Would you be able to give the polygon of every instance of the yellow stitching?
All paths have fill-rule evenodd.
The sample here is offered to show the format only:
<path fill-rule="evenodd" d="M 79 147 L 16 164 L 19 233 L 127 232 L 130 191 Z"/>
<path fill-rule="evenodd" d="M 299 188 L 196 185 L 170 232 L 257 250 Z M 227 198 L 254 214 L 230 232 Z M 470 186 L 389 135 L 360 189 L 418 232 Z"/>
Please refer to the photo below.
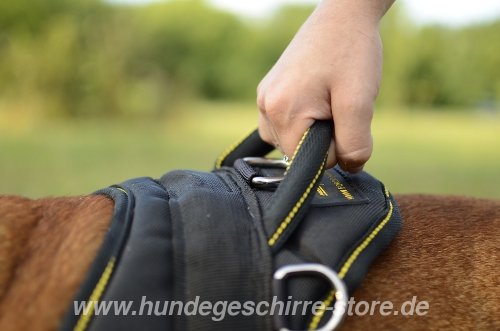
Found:
<path fill-rule="evenodd" d="M 79 319 L 73 330 L 76 331 L 83 331 L 86 329 L 89 322 L 94 312 L 94 305 L 101 297 L 113 272 L 115 262 L 115 258 L 111 257 L 97 284 L 94 289 L 90 297 L 87 302 L 87 312 L 82 314 Z"/>
<path fill-rule="evenodd" d="M 251 132 L 246 135 L 228 148 L 220 155 L 216 162 L 216 166 L 215 164 L 216 169 L 219 169 L 222 165 L 223 161 L 227 158 L 227 156 L 235 150 L 238 146 L 242 144 L 242 142 L 246 140 L 253 132 L 252 130 Z"/>
<path fill-rule="evenodd" d="M 389 210 L 386 216 L 383 220 L 369 235 L 354 251 L 349 257 L 342 267 L 338 274 L 341 279 L 345 277 L 350 268 L 354 262 L 361 253 L 370 243 L 378 234 L 391 218 L 393 211 L 393 204 L 389 199 Z M 335 290 L 332 290 L 314 315 L 314 316 L 308 328 L 310 330 L 315 330 L 319 324 L 326 311 L 326 307 L 330 306 L 334 298 L 335 294 Z M 385 188 L 385 193 L 386 197 L 389 197 L 389 192 Z"/>
<path fill-rule="evenodd" d="M 336 292 L 334 290 L 329 293 L 329 294 L 327 298 L 323 301 L 321 305 L 318 309 L 309 325 L 308 330 L 316 330 L 322 318 L 323 317 L 327 307 L 331 305 Z"/>
<path fill-rule="evenodd" d="M 342 267 L 339 273 L 339 277 L 343 278 L 347 273 L 350 268 L 359 255 L 368 245 L 375 237 L 381 230 L 389 220 L 392 215 L 393 210 L 393 206 L 391 201 L 389 199 L 389 209 L 388 213 L 384 219 L 370 234 L 354 251 L 347 260 Z"/>
<path fill-rule="evenodd" d="M 310 132 L 310 128 L 308 128 L 303 135 L 297 146 L 291 159 L 285 171 L 284 175 L 286 175 L 295 158 L 305 139 L 309 133 Z"/>
<path fill-rule="evenodd" d="M 274 233 L 268 241 L 268 246 L 273 246 L 279 238 L 283 232 L 288 226 L 308 196 L 314 185 L 318 179 L 321 174 L 326 162 L 326 155 L 318 171 L 313 179 L 301 197 L 297 202 L 287 216 L 281 223 Z"/>
<path fill-rule="evenodd" d="M 127 195 L 128 195 L 127 191 L 120 187 L 114 187 L 117 189 L 121 191 Z"/>

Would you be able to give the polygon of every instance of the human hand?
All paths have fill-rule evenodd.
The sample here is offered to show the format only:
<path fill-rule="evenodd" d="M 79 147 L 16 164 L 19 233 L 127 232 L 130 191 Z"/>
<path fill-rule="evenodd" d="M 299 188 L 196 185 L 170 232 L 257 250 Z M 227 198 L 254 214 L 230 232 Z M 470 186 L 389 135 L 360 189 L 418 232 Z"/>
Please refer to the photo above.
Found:
<path fill-rule="evenodd" d="M 379 21 L 393 0 L 328 0 L 323 1 L 303 25 L 275 65 L 259 84 L 257 91 L 257 102 L 260 110 L 259 123 L 259 132 L 263 140 L 276 146 L 286 155 L 291 156 L 303 134 L 315 120 L 334 120 L 334 130 L 327 160 L 327 167 L 332 167 L 337 163 L 345 170 L 351 172 L 360 171 L 371 155 L 372 149 L 371 123 L 373 112 L 373 105 L 377 95 L 381 78 L 382 56 L 382 46 L 378 28 Z"/>

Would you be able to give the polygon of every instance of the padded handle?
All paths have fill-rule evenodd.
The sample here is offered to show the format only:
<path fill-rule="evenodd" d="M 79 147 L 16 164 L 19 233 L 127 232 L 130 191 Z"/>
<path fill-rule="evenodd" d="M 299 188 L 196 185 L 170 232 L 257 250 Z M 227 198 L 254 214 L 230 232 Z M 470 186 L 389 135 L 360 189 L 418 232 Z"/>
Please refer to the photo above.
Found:
<path fill-rule="evenodd" d="M 333 126 L 331 121 L 316 121 L 304 134 L 285 173 L 285 177 L 275 192 L 267 208 L 263 213 L 263 221 L 268 233 L 268 243 L 274 253 L 278 251 L 299 223 L 307 211 L 314 193 L 317 188 L 319 180 L 324 172 L 328 150 L 331 140 Z M 250 135 L 227 150 L 217 161 L 216 168 L 223 166 L 232 166 L 236 159 L 251 156 L 264 156 L 274 149 L 273 145 L 268 144 L 261 139 L 256 129 Z"/>

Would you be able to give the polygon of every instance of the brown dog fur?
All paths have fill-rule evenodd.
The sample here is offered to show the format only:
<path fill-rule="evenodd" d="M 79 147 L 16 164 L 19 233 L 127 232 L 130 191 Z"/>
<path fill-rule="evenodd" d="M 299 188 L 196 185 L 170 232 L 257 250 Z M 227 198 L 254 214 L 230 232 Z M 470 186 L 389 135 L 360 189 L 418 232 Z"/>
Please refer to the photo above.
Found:
<path fill-rule="evenodd" d="M 392 301 L 395 307 L 400 307 L 402 303 L 416 296 L 418 301 L 429 301 L 429 310 L 425 316 L 382 316 L 378 314 L 371 316 L 352 316 L 347 318 L 344 330 L 500 330 L 500 317 L 498 253 L 500 249 L 500 201 L 466 198 L 416 195 L 396 196 L 403 219 L 403 228 L 389 248 L 376 261 L 362 285 L 354 295 L 356 300 L 375 301 Z"/>
<path fill-rule="evenodd" d="M 33 200 L 9 196 L 0 198 L 0 330 L 56 330 L 63 315 L 92 261 L 108 227 L 113 208 L 112 200 L 99 196 Z"/>
<path fill-rule="evenodd" d="M 420 301 L 429 301 L 429 312 L 424 316 L 383 316 L 377 313 L 372 316 L 352 316 L 347 318 L 343 330 L 500 330 L 500 317 L 498 255 L 500 238 L 500 201 L 467 198 L 412 195 L 396 196 L 404 221 L 402 231 L 388 249 L 375 263 L 361 287 L 354 295 L 357 301 L 392 301 L 396 308 L 414 296 Z M 8 196 L 0 198 L 0 330 L 55 330 L 92 261 L 109 225 L 113 207 L 112 201 L 99 196 L 34 200 Z"/>

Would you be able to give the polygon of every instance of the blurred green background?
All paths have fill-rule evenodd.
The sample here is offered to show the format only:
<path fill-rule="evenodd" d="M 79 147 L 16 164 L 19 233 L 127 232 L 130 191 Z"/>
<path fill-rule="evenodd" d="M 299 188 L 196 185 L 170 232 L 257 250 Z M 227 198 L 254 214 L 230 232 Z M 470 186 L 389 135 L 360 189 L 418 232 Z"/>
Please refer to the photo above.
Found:
<path fill-rule="evenodd" d="M 166 171 L 178 168 L 210 170 L 218 153 L 257 125 L 255 90 L 259 81 L 272 66 L 313 7 L 284 6 L 270 16 L 263 18 L 242 17 L 215 8 L 203 1 L 170 1 L 137 5 L 91 0 L 18 0 L 0 2 L 0 194 L 22 194 L 31 197 L 54 195 L 83 194 L 135 176 L 159 176 Z M 396 5 L 383 20 L 382 35 L 384 42 L 384 75 L 373 126 L 375 145 L 374 153 L 366 169 L 385 182 L 393 192 L 415 192 L 464 195 L 500 198 L 500 20 L 457 27 L 414 24 L 402 8 Z"/>

